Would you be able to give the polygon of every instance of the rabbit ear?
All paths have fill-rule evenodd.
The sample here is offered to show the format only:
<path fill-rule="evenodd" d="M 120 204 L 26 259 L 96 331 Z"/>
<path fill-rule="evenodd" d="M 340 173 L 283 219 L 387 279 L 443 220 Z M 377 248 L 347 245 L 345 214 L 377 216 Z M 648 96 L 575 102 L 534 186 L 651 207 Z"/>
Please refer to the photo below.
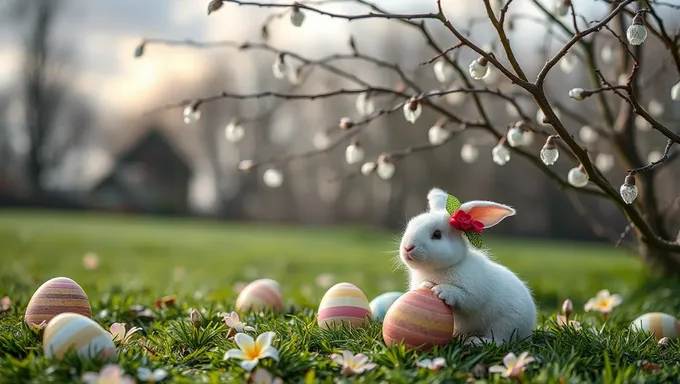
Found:
<path fill-rule="evenodd" d="M 446 210 L 446 205 L 448 197 L 448 194 L 444 191 L 438 188 L 434 188 L 429 191 L 427 196 L 428 204 L 428 210 L 431 212 L 437 211 Z"/>
<path fill-rule="evenodd" d="M 462 204 L 460 209 L 468 213 L 475 220 L 482 222 L 485 228 L 488 228 L 494 226 L 507 217 L 515 215 L 516 211 L 511 207 L 497 203 L 488 201 L 470 201 Z"/>

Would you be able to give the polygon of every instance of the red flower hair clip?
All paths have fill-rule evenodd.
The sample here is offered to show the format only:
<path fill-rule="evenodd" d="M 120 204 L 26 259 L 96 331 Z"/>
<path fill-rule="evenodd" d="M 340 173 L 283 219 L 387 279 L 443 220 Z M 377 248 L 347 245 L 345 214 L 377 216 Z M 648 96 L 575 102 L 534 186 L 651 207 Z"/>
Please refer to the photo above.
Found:
<path fill-rule="evenodd" d="M 484 228 L 484 224 L 480 221 L 474 220 L 472 216 L 466 212 L 459 209 L 454 211 L 449 220 L 449 224 L 454 228 L 461 231 L 465 232 L 469 230 L 476 233 L 482 233 Z"/>

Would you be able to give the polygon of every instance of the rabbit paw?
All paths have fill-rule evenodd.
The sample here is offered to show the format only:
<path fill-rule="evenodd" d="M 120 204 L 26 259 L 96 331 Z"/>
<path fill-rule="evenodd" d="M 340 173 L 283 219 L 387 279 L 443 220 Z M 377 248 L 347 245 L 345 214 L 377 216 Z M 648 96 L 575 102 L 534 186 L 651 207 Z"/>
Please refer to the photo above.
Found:
<path fill-rule="evenodd" d="M 420 284 L 419 288 L 432 289 L 435 285 L 433 282 L 427 281 L 422 281 Z"/>
<path fill-rule="evenodd" d="M 441 284 L 433 286 L 431 289 L 434 293 L 450 307 L 455 307 L 459 302 L 457 288 L 451 285 L 445 284 Z"/>

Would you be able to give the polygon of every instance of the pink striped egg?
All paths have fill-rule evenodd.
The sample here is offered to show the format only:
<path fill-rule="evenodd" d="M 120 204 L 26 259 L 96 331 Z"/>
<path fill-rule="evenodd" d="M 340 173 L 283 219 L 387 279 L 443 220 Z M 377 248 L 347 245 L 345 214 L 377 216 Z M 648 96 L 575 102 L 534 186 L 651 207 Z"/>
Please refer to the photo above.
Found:
<path fill-rule="evenodd" d="M 383 338 L 387 346 L 403 343 L 409 348 L 425 350 L 430 349 L 436 345 L 443 345 L 448 343 L 452 338 L 454 331 L 454 321 L 452 309 L 434 294 L 431 289 L 419 288 L 408 292 L 401 296 L 391 305 L 386 314 L 383 323 Z"/>
<path fill-rule="evenodd" d="M 318 309 L 317 322 L 320 327 L 327 329 L 349 324 L 352 326 L 361 326 L 367 324 L 367 318 L 371 318 L 371 309 L 367 298 L 363 292 L 357 287 L 351 283 L 343 282 L 333 286 L 326 292 L 321 301 Z"/>
<path fill-rule="evenodd" d="M 79 314 L 73 313 L 62 313 L 57 315 L 49 321 L 45 329 L 43 337 L 43 351 L 47 359 L 62 359 L 66 353 L 71 351 L 76 353 L 80 358 L 87 359 L 99 358 L 102 359 L 110 359 L 116 356 L 116 349 L 110 334 L 98 324 L 89 318 Z"/>
<path fill-rule="evenodd" d="M 643 331 L 651 333 L 658 342 L 662 337 L 667 337 L 670 339 L 676 339 L 680 333 L 680 323 L 677 318 L 669 314 L 658 312 L 653 312 L 641 315 L 632 322 L 631 329 L 638 331 Z"/>
<path fill-rule="evenodd" d="M 44 321 L 48 322 L 57 315 L 63 313 L 77 313 L 87 317 L 91 317 L 91 310 L 89 301 L 85 292 L 76 282 L 69 278 L 65 277 L 56 277 L 42 284 L 35 292 L 27 305 L 25 316 L 25 321 L 30 325 L 39 325 Z"/>
<path fill-rule="evenodd" d="M 261 311 L 267 309 L 277 312 L 282 310 L 283 306 L 283 295 L 279 283 L 271 279 L 259 279 L 250 283 L 240 292 L 235 305 L 237 311 L 243 312 L 254 311 Z"/>

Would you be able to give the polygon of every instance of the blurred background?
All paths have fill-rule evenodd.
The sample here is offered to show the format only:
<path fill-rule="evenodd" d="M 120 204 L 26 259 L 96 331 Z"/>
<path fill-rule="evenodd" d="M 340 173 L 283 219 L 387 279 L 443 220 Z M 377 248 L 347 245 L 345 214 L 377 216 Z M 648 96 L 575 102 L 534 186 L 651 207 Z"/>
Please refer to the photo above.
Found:
<path fill-rule="evenodd" d="M 491 150 L 497 141 L 488 133 L 467 129 L 445 145 L 408 156 L 397 163 L 395 175 L 389 180 L 359 174 L 361 163 L 350 165 L 345 162 L 345 143 L 316 156 L 278 162 L 243 173 L 237 169 L 242 160 L 258 162 L 324 148 L 339 134 L 338 121 L 343 117 L 358 119 L 354 94 L 316 100 L 224 99 L 201 105 L 201 118 L 186 125 L 181 107 L 147 113 L 163 105 L 229 92 L 246 94 L 264 91 L 317 93 L 356 86 L 344 79 L 317 69 L 302 73 L 305 81 L 274 77 L 271 69 L 277 54 L 262 50 L 146 43 L 140 57 L 134 57 L 143 39 L 251 42 L 263 42 L 262 25 L 268 19 L 268 44 L 276 49 L 291 51 L 313 61 L 337 53 L 351 53 L 348 42 L 352 35 L 359 51 L 398 65 L 424 89 L 445 89 L 456 84 L 441 84 L 434 76 L 432 64 L 420 65 L 435 56 L 417 31 L 389 20 L 337 20 L 307 12 L 303 26 L 293 27 L 287 14 L 269 19 L 282 11 L 228 4 L 208 17 L 206 1 L 164 0 L 89 2 L 70 0 L 3 1 L 0 10 L 0 203 L 5 208 L 114 212 L 118 214 L 170 217 L 207 217 L 232 222 L 268 222 L 319 226 L 352 225 L 398 233 L 410 217 L 426 209 L 425 195 L 432 186 L 442 187 L 463 200 L 493 200 L 516 207 L 518 215 L 493 229 L 494 235 L 605 242 L 590 224 L 595 220 L 618 235 L 627 223 L 613 203 L 585 198 L 576 201 L 526 160 L 515 156 L 503 167 L 492 162 Z M 358 135 L 369 162 L 384 153 L 428 142 L 428 129 L 441 117 L 426 108 L 416 124 L 406 122 L 400 110 L 375 120 Z M 517 57 L 531 78 L 562 45 L 565 36 L 529 19 L 544 17 L 529 1 L 515 1 L 512 10 L 518 16 L 512 38 Z M 575 136 L 584 124 L 599 124 L 596 103 L 569 100 L 567 91 L 576 86 L 589 88 L 577 52 L 548 76 L 549 97 Z M 646 82 L 640 99 L 662 106 L 655 115 L 672 125 L 678 117 L 667 96 L 677 77 L 665 63 L 651 61 L 640 71 Z M 376 86 L 396 88 L 400 81 L 393 73 L 365 61 L 332 62 Z M 615 164 L 606 141 L 580 138 L 597 161 L 598 166 L 618 189 L 626 172 Z M 481 2 L 444 1 L 445 11 L 458 26 L 485 14 Z M 484 94 L 483 99 L 493 123 L 502 128 L 519 120 L 504 100 Z M 679 167 L 667 167 L 659 173 L 661 205 L 673 203 L 680 188 Z M 639 150 L 642 158 L 657 159 L 663 149 L 665 138 L 640 123 Z M 383 1 L 375 3 L 395 13 L 435 12 L 434 1 Z M 515 94 L 524 114 L 534 118 L 537 111 L 531 100 L 498 76 L 489 76 L 485 85 Z M 478 118 L 469 96 L 442 97 L 439 104 L 469 120 Z M 576 8 L 590 21 L 607 13 L 606 2 L 574 1 Z M 4 211 L 4 226 L 39 231 L 40 215 L 29 220 Z M 472 32 L 474 42 L 494 48 L 495 36 L 489 23 L 478 23 Z M 225 138 L 225 128 L 233 118 L 241 120 L 246 134 L 236 144 Z M 427 23 L 440 47 L 449 47 L 458 42 L 435 22 Z M 366 9 L 350 2 L 332 2 L 323 8 L 338 13 L 366 13 Z M 282 173 L 284 182 L 276 189 L 265 185 L 262 174 L 270 166 Z M 602 53 L 602 71 L 614 83 L 621 75 Z M 664 54 L 659 43 L 649 38 L 643 53 L 651 58 Z M 455 56 L 464 70 L 476 55 L 462 49 Z M 611 34 L 599 33 L 598 50 L 618 43 Z M 565 155 L 555 168 L 564 177 L 573 165 Z M 376 108 L 389 108 L 395 103 L 384 98 L 376 100 Z M 537 155 L 544 141 L 537 137 L 529 149 Z M 668 21 L 671 29 L 677 22 L 670 13 Z M 78 258 L 92 244 L 82 244 Z M 300 63 L 290 58 L 288 64 L 294 67 Z M 71 228 L 86 231 L 87 224 Z"/>

